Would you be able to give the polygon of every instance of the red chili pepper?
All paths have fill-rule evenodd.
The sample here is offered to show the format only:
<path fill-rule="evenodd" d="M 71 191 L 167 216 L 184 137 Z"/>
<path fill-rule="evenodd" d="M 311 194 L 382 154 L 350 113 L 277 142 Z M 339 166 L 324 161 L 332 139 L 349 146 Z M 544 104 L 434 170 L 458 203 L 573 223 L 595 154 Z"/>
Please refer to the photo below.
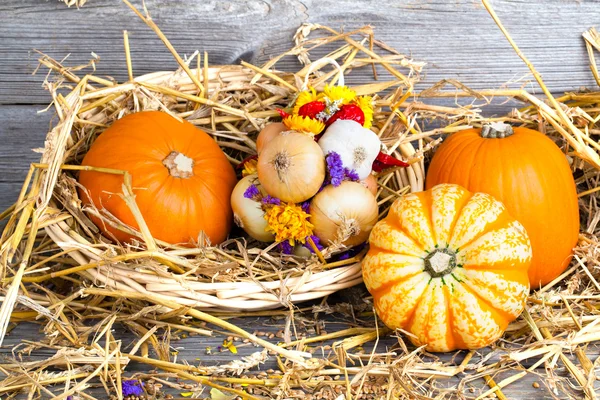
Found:
<path fill-rule="evenodd" d="M 403 161 L 397 159 L 389 155 L 379 152 L 373 164 L 372 169 L 377 172 L 381 172 L 385 169 L 397 166 L 406 167 L 410 165 Z"/>
<path fill-rule="evenodd" d="M 312 119 L 317 119 L 317 114 L 325 110 L 326 106 L 324 102 L 318 101 L 312 101 L 301 106 L 298 112 L 298 115 L 308 117 Z"/>
<path fill-rule="evenodd" d="M 283 118 L 285 118 L 291 115 L 292 114 L 287 113 L 285 110 L 278 108 L 276 110 L 280 115 Z"/>
<path fill-rule="evenodd" d="M 346 104 L 341 106 L 339 110 L 335 113 L 325 122 L 326 126 L 330 125 L 334 122 L 339 119 L 344 120 L 354 120 L 364 126 L 365 118 L 364 113 L 361 108 L 354 104 Z"/>

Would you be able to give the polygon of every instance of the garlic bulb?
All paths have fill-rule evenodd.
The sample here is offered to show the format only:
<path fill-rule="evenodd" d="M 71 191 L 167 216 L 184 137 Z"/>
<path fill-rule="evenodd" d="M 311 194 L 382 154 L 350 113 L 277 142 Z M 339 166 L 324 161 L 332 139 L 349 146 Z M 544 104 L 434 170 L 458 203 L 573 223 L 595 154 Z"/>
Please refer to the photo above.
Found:
<path fill-rule="evenodd" d="M 274 138 L 282 132 L 289 129 L 284 124 L 280 122 L 272 123 L 266 125 L 260 132 L 258 136 L 256 141 L 257 153 L 260 154 L 266 143 L 270 142 Z"/>
<path fill-rule="evenodd" d="M 330 185 L 326 187 L 313 198 L 310 204 L 311 223 L 314 225 L 313 232 L 320 240 L 323 245 L 330 245 L 340 243 L 348 247 L 360 244 L 367 240 L 371 230 L 377 221 L 378 217 L 378 207 L 376 199 L 366 187 L 357 182 L 344 181 L 337 187 Z"/>
<path fill-rule="evenodd" d="M 246 233 L 257 240 L 265 242 L 274 242 L 274 235 L 266 231 L 267 223 L 264 217 L 264 212 L 261 207 L 261 203 L 252 199 L 246 198 L 244 195 L 247 189 L 252 185 L 256 185 L 259 191 L 264 192 L 260 186 L 258 180 L 257 175 L 253 174 L 243 178 L 238 182 L 233 191 L 231 197 L 231 204 L 234 214 L 234 221 L 239 227 L 243 228 Z"/>
<path fill-rule="evenodd" d="M 299 203 L 308 199 L 315 195 L 320 188 L 325 178 L 325 159 L 320 147 L 311 136 L 293 131 L 286 131 L 278 135 L 265 145 L 258 158 L 257 169 L 259 181 L 268 194 L 285 202 Z"/>
<path fill-rule="evenodd" d="M 339 154 L 345 167 L 356 171 L 361 180 L 367 178 L 371 171 L 372 165 L 378 154 L 381 147 L 381 143 L 377 135 L 372 131 L 361 126 L 358 122 L 351 120 L 337 120 L 328 128 L 318 142 L 325 155 L 331 152 L 335 152 Z"/>

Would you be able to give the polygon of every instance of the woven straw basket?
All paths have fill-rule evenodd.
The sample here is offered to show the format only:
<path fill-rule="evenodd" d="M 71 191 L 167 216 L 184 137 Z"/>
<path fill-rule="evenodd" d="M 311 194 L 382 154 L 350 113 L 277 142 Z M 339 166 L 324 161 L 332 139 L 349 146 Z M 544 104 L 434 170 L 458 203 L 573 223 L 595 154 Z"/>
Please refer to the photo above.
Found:
<path fill-rule="evenodd" d="M 77 264 L 71 268 L 62 267 L 48 275 L 56 277 L 76 274 L 96 285 L 113 290 L 142 293 L 149 297 L 158 297 L 196 308 L 228 311 L 271 309 L 321 297 L 362 282 L 360 261 L 364 253 L 342 260 L 323 263 L 315 256 L 308 260 L 281 255 L 274 244 L 268 247 L 243 238 L 233 238 L 218 247 L 200 246 L 194 248 L 178 247 L 159 242 L 141 232 L 139 243 L 123 247 L 103 239 L 88 218 L 89 213 L 102 214 L 97 210 L 83 209 L 77 193 L 77 172 L 82 158 L 93 139 L 114 121 L 126 114 L 143 110 L 162 110 L 178 118 L 185 119 L 212 135 L 222 147 L 232 163 L 237 164 L 255 150 L 254 137 L 265 124 L 278 117 L 277 109 L 291 105 L 298 90 L 308 85 L 320 89 L 333 78 L 339 83 L 348 67 L 366 65 L 347 59 L 342 67 L 324 68 L 329 62 L 311 62 L 309 67 L 295 74 L 275 71 L 270 64 L 260 68 L 247 64 L 240 66 L 201 67 L 197 53 L 175 71 L 153 73 L 134 78 L 131 69 L 129 82 L 120 84 L 90 75 L 81 78 L 46 55 L 39 61 L 62 78 L 46 83 L 53 96 L 59 122 L 48 134 L 40 163 L 32 167 L 33 184 L 40 187 L 36 207 L 40 217 L 39 224 L 63 254 L 67 254 Z M 385 171 L 378 177 L 380 210 L 383 214 L 394 200 L 403 193 L 422 190 L 424 182 L 422 154 L 424 141 L 398 140 L 399 132 L 407 130 L 389 109 L 412 83 L 398 72 L 389 81 L 353 87 L 360 95 L 376 95 L 388 88 L 395 89 L 389 94 L 376 96 L 374 127 L 393 156 L 410 161 L 410 167 Z M 327 247 L 322 254 L 329 260 L 342 250 Z M 356 47 L 346 45 L 355 55 L 365 48 L 355 41 Z M 71 91 L 64 96 L 59 93 L 67 87 Z M 103 215 L 105 223 L 111 223 L 110 216 Z M 195 60 L 198 68 L 187 67 Z"/>

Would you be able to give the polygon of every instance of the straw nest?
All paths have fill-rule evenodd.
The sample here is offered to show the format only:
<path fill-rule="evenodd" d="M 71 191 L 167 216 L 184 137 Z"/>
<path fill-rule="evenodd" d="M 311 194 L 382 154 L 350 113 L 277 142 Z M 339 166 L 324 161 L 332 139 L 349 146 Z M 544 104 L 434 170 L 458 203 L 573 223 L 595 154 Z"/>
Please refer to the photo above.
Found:
<path fill-rule="evenodd" d="M 45 84 L 51 94 L 57 122 L 47 136 L 40 163 L 32 165 L 16 204 L 1 215 L 9 219 L 1 241 L 4 299 L 0 313 L 0 343 L 10 323 L 44 318 L 46 338 L 40 342 L 27 342 L 21 353 L 49 347 L 57 351 L 48 361 L 24 363 L 16 360 L 0 366 L 7 378 L 0 383 L 0 395 L 24 390 L 48 394 L 48 386 L 62 384 L 60 398 L 85 393 L 91 382 L 100 382 L 107 393 L 119 393 L 128 362 L 141 362 L 164 372 L 134 376 L 146 382 L 145 393 L 155 397 L 168 386 L 194 397 L 205 386 L 212 387 L 212 399 L 226 393 L 246 399 L 299 397 L 334 398 L 343 393 L 350 398 L 440 398 L 460 394 L 467 398 L 505 397 L 502 389 L 532 373 L 544 374 L 543 383 L 555 397 L 594 398 L 596 365 L 586 354 L 587 345 L 600 339 L 599 226 L 600 130 L 595 126 L 600 119 L 600 92 L 569 93 L 555 99 L 485 0 L 485 6 L 545 92 L 544 101 L 521 89 L 474 91 L 450 79 L 418 93 L 413 89 L 423 65 L 376 41 L 369 26 L 346 34 L 320 25 L 304 25 L 297 31 L 294 48 L 259 67 L 251 65 L 208 67 L 207 54 L 181 58 L 150 18 L 129 5 L 158 35 L 180 64 L 180 69 L 134 77 L 126 31 L 124 35 L 129 81 L 119 83 L 92 75 L 78 76 L 81 67 L 67 67 L 43 54 L 39 63 L 50 70 Z M 333 261 L 342 248 L 324 249 L 325 262 L 316 257 L 307 261 L 279 254 L 274 246 L 263 247 L 240 236 L 216 248 L 201 242 L 194 248 L 179 248 L 158 242 L 142 231 L 136 244 L 121 248 L 102 239 L 85 214 L 94 212 L 110 223 L 117 223 L 99 210 L 83 209 L 77 195 L 76 177 L 80 160 L 93 139 L 113 121 L 132 111 L 159 109 L 189 121 L 213 135 L 234 165 L 255 152 L 254 138 L 263 125 L 278 117 L 276 108 L 289 106 L 298 90 L 308 85 L 319 88 L 360 67 L 385 70 L 385 80 L 352 87 L 359 93 L 376 95 L 374 127 L 390 153 L 409 162 L 411 167 L 388 170 L 378 176 L 380 214 L 401 194 L 422 189 L 425 166 L 424 156 L 444 135 L 497 119 L 540 130 L 554 139 L 569 156 L 578 186 L 583 224 L 573 263 L 563 275 L 530 296 L 524 315 L 510 325 L 497 345 L 482 351 L 458 352 L 449 357 L 436 357 L 406 345 L 399 331 L 390 348 L 380 349 L 378 343 L 390 330 L 378 327 L 367 295 L 352 304 L 320 304 L 301 310 L 293 306 L 297 302 L 320 297 L 360 282 L 360 253 L 346 260 Z M 170 343 L 176 332 L 197 335 L 212 335 L 206 324 L 232 333 L 223 345 L 234 350 L 232 339 L 240 339 L 266 349 L 217 368 L 178 363 L 172 358 Z M 266 315 L 252 310 L 286 306 L 287 311 L 269 311 L 270 316 L 284 319 L 278 345 L 258 332 L 250 333 L 224 319 L 200 310 L 239 310 L 231 315 Z M 313 332 L 298 339 L 294 316 L 304 311 L 340 315 L 354 327 L 327 333 Z M 483 118 L 487 105 L 499 99 L 518 102 L 522 107 L 503 117 Z M 111 330 L 119 322 L 141 337 L 126 354 Z M 600 85 L 593 49 L 600 51 L 600 36 L 593 30 L 584 34 L 593 73 Z M 305 67 L 294 73 L 277 71 L 277 62 L 285 56 L 296 56 Z M 266 361 L 270 354 L 277 355 L 278 372 L 258 373 L 255 368 Z M 454 105 L 441 105 L 431 98 L 455 98 Z M 337 61 L 340 69 L 331 67 L 331 60 Z M 311 61 L 309 53 L 323 56 Z M 78 289 L 69 291 L 64 282 Z M 92 327 L 85 320 L 97 321 Z"/>
<path fill-rule="evenodd" d="M 376 95 L 375 126 L 391 154 L 411 162 L 411 167 L 386 171 L 379 175 L 380 189 L 377 197 L 383 213 L 395 198 L 410 190 L 422 190 L 424 177 L 422 156 L 427 147 L 424 141 L 398 134 L 404 125 L 394 115 L 394 104 L 413 83 L 421 65 L 398 55 L 384 58 L 369 50 L 369 37 L 347 42 L 351 35 L 340 35 L 316 26 L 302 28 L 296 37 L 297 46 L 260 68 L 249 64 L 208 67 L 207 55 L 202 59 L 197 52 L 184 60 L 170 46 L 166 38 L 159 33 L 182 67 L 176 71 L 157 72 L 134 78 L 128 50 L 129 81 L 121 84 L 91 75 L 77 76 L 77 68 L 67 68 L 45 55 L 39 61 L 52 72 L 46 84 L 53 97 L 58 119 L 56 125 L 48 134 L 40 163 L 33 166 L 34 173 L 26 183 L 39 193 L 32 212 L 40 217 L 30 231 L 19 231 L 16 215 L 7 229 L 17 242 L 36 234 L 34 228 L 43 229 L 62 253 L 75 261 L 73 268 L 41 272 L 42 264 L 27 268 L 24 281 L 41 282 L 51 277 L 79 274 L 97 286 L 159 297 L 199 309 L 250 310 L 274 308 L 321 297 L 362 282 L 360 263 L 363 253 L 337 262 L 334 257 L 345 249 L 334 244 L 308 261 L 280 254 L 276 246 L 266 247 L 235 232 L 228 241 L 214 248 L 201 237 L 193 250 L 158 242 L 143 228 L 145 224 L 138 210 L 126 175 L 123 195 L 142 229 L 136 233 L 103 210 L 83 207 L 77 193 L 77 175 L 82 158 L 99 133 L 123 115 L 144 110 L 162 110 L 177 118 L 187 120 L 212 135 L 235 166 L 256 152 L 255 139 L 261 128 L 280 117 L 276 109 L 290 106 L 301 88 L 312 87 L 319 89 L 326 83 L 343 79 L 343 74 L 363 65 L 381 62 L 392 74 L 392 80 L 354 87 L 358 95 Z M 89 213 L 98 216 L 105 223 L 133 233 L 139 240 L 131 245 L 122 246 L 105 240 L 88 218 Z M 277 71 L 276 62 L 285 55 L 295 55 L 307 66 L 296 74 Z M 342 41 L 344 45 L 321 59 L 311 62 L 307 53 L 324 45 Z M 305 37 L 315 28 L 328 34 L 312 40 Z M 389 94 L 376 96 L 385 89 L 392 89 Z M 370 33 L 366 28 L 356 34 Z M 17 209 L 23 204 L 24 198 L 18 202 Z M 335 60 L 343 60 L 341 67 Z"/>

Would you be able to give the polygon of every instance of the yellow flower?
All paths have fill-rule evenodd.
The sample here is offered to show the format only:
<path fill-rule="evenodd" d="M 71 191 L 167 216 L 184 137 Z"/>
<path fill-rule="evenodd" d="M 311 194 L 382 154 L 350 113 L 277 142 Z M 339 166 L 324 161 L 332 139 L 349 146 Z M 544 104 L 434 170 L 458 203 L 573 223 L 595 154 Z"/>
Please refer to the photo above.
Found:
<path fill-rule="evenodd" d="M 355 99 L 355 103 L 363 112 L 365 117 L 365 121 L 363 126 L 366 128 L 371 128 L 373 119 L 373 115 L 374 109 L 373 111 L 372 96 L 360 96 Z"/>
<path fill-rule="evenodd" d="M 313 225 L 308 221 L 309 215 L 303 211 L 301 207 L 292 203 L 282 203 L 279 205 L 275 205 L 271 207 L 265 212 L 264 217 L 268 224 L 267 231 L 275 234 L 277 242 L 288 241 L 290 245 L 295 245 L 295 242 L 305 243 L 306 237 L 312 235 Z"/>
<path fill-rule="evenodd" d="M 340 101 L 339 105 L 340 104 L 346 104 L 351 102 L 356 96 L 356 92 L 346 86 L 326 85 L 323 91 L 323 95 L 328 98 L 331 102 Z"/>
<path fill-rule="evenodd" d="M 288 127 L 288 129 L 300 132 L 307 133 L 314 135 L 319 134 L 325 127 L 324 123 L 318 120 L 307 117 L 295 115 L 291 115 L 283 119 L 283 123 Z"/>
<path fill-rule="evenodd" d="M 237 349 L 232 340 L 225 339 L 223 342 L 223 346 L 228 349 L 229 349 L 230 352 L 234 354 L 237 354 Z"/>
<path fill-rule="evenodd" d="M 300 108 L 304 105 L 311 102 L 318 100 L 320 97 L 316 92 L 314 88 L 311 87 L 309 91 L 301 91 L 297 98 L 295 104 L 292 114 L 297 115 L 299 111 Z"/>
<path fill-rule="evenodd" d="M 257 173 L 257 160 L 253 159 L 244 163 L 244 166 L 242 171 L 242 175 L 243 177 Z"/>

